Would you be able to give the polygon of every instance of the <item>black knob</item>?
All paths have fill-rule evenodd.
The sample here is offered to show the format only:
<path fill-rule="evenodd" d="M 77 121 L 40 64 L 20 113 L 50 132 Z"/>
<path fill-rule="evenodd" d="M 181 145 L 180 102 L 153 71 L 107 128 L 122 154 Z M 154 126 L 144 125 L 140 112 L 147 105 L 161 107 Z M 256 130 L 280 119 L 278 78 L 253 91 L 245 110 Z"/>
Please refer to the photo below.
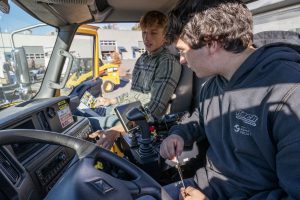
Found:
<path fill-rule="evenodd" d="M 66 159 L 66 154 L 62 152 L 58 155 L 58 159 L 61 161 L 67 160 Z"/>
<path fill-rule="evenodd" d="M 130 121 L 137 121 L 146 120 L 146 117 L 144 112 L 143 112 L 138 108 L 134 108 L 130 110 L 126 113 L 126 114 L 127 119 Z"/>

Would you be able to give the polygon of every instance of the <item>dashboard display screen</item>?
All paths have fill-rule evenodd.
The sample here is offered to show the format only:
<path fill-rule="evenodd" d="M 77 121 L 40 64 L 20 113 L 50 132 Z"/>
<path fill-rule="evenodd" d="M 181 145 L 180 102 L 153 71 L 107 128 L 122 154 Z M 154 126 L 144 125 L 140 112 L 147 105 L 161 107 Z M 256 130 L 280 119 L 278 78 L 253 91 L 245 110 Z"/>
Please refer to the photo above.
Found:
<path fill-rule="evenodd" d="M 57 113 L 59 118 L 60 123 L 62 127 L 63 128 L 64 128 L 73 123 L 74 121 L 73 117 L 68 104 L 64 99 L 63 101 L 59 102 L 58 103 L 58 109 Z"/>
<path fill-rule="evenodd" d="M 116 107 L 115 108 L 114 110 L 118 117 L 121 122 L 122 125 L 126 132 L 128 132 L 135 127 L 134 123 L 133 123 L 127 119 L 127 112 L 134 108 L 138 108 L 142 106 L 141 102 L 139 101 L 135 101 L 137 102 L 133 102 L 126 104 L 120 105 Z"/>

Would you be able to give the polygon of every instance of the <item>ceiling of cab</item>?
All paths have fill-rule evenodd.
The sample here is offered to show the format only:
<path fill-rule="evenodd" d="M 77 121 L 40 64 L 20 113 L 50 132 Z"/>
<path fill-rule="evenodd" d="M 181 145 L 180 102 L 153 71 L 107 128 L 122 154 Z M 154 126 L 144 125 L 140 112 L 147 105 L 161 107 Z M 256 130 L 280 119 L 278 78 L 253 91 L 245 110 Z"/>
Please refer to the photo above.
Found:
<path fill-rule="evenodd" d="M 33 16 L 46 23 L 57 27 L 72 24 L 78 24 L 96 22 L 138 22 L 141 16 L 146 12 L 152 10 L 157 10 L 166 13 L 173 8 L 178 0 L 36 0 L 32 1 L 26 0 L 12 0 L 17 4 Z M 254 0 L 243 0 L 247 2 Z"/>

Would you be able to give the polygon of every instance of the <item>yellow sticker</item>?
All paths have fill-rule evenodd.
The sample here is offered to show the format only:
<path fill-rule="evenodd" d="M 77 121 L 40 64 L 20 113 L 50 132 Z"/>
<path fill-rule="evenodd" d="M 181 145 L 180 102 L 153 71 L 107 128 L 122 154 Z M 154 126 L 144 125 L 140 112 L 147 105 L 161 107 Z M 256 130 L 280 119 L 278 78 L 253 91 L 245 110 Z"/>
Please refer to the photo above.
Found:
<path fill-rule="evenodd" d="M 66 104 L 66 102 L 67 101 L 63 100 L 59 102 L 58 103 L 59 106 L 63 104 Z"/>
<path fill-rule="evenodd" d="M 66 108 L 67 105 L 68 107 L 68 103 L 64 100 L 59 102 L 58 101 L 58 106 L 59 110 L 62 110 Z"/>
<path fill-rule="evenodd" d="M 104 166 L 103 168 L 103 163 L 99 161 L 98 160 L 94 166 L 95 168 L 99 170 L 103 170 Z"/>

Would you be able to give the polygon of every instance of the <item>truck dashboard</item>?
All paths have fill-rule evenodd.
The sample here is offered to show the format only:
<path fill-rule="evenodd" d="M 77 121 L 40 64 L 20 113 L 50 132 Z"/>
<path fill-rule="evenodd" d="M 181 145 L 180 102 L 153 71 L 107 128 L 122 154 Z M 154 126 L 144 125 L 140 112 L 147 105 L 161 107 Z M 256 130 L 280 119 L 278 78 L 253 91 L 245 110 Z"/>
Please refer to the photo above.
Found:
<path fill-rule="evenodd" d="M 10 187 L 6 187 L 2 192 L 12 195 L 11 191 L 17 193 L 21 190 L 26 190 L 31 191 L 29 195 L 30 199 L 35 196 L 43 197 L 51 189 L 75 154 L 73 150 L 66 147 L 48 144 L 36 143 L 16 143 L 1 147 L 0 151 L 1 163 L 0 163 L 2 179 L 9 183 Z M 59 97 L 50 99 L 34 99 L 6 109 L 1 111 L 0 124 L 1 130 L 14 129 L 32 129 L 49 131 L 84 139 L 92 130 L 88 120 L 80 116 L 76 117 L 72 115 L 69 104 L 70 101 L 68 97 Z M 32 182 L 31 187 L 23 182 L 29 180 Z M 17 161 L 20 165 L 15 165 Z M 22 185 L 27 185 L 23 189 Z M 14 166 L 23 166 L 18 168 Z"/>
<path fill-rule="evenodd" d="M 151 10 L 158 10 L 167 15 L 180 0 L 162 0 L 158 1 L 142 0 L 91 0 L 87 1 L 71 0 L 67 1 L 41 0 L 34 1 L 22 0 L 0 0 L 0 70 L 0 131 L 0 200 L 13 199 L 70 199 L 74 200 L 91 199 L 103 199 L 107 200 L 139 198 L 144 195 L 150 195 L 157 199 L 170 199 L 162 186 L 180 180 L 177 169 L 166 162 L 159 154 L 161 142 L 168 136 L 170 127 L 176 124 L 184 115 L 174 113 L 152 121 L 143 109 L 134 109 L 129 116 L 127 110 L 123 116 L 131 122 L 126 133 L 117 139 L 114 146 L 119 153 L 109 151 L 94 144 L 96 140 L 89 139 L 89 134 L 104 127 L 101 123 L 98 128 L 89 120 L 99 117 L 103 109 L 94 108 L 93 103 L 86 105 L 79 100 L 87 94 L 94 97 L 110 94 L 112 98 L 127 92 L 128 88 L 124 86 L 117 67 L 101 61 L 108 62 L 111 53 L 118 50 L 123 61 L 133 64 L 144 51 L 143 38 L 134 37 L 122 30 L 121 25 L 128 23 L 136 24 L 131 30 L 136 32 L 137 24 L 143 14 Z M 300 5 L 298 0 L 243 0 L 253 13 L 255 35 L 261 43 L 266 42 L 273 30 L 281 30 L 276 36 L 281 36 L 283 32 L 295 31 L 294 35 L 299 43 L 299 15 Z M 208 143 L 197 142 L 191 147 L 187 147 L 187 153 L 199 148 L 198 157 L 192 156 L 188 163 L 182 167 L 184 178 L 191 178 L 197 169 L 204 164 Z M 192 106 L 198 106 L 199 92 L 203 82 L 190 71 L 189 86 L 184 88 L 183 92 L 191 89 L 192 98 L 184 98 L 184 104 L 189 104 L 191 108 L 183 109 L 191 111 Z M 104 24 L 114 25 L 120 25 L 119 35 L 114 33 L 105 34 Z M 26 22 L 28 27 L 22 27 L 16 22 Z M 131 85 L 130 79 L 125 84 Z M 184 108 L 183 104 L 177 108 Z"/>

